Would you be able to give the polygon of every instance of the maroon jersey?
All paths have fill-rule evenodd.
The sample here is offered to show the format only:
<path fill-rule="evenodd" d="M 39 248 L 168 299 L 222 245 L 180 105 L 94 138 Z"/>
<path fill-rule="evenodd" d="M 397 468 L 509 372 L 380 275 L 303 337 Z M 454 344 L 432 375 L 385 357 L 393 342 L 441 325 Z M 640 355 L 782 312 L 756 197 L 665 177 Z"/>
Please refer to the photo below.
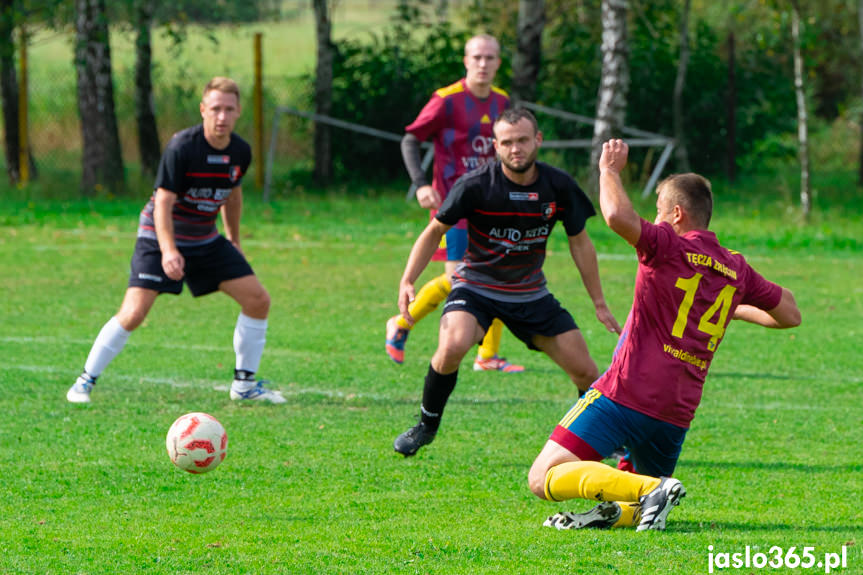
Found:
<path fill-rule="evenodd" d="M 404 129 L 422 141 L 433 139 L 435 157 L 433 175 L 433 187 L 444 200 L 455 182 L 460 176 L 495 159 L 492 128 L 495 120 L 509 106 L 509 98 L 503 90 L 493 87 L 490 96 L 484 99 L 477 98 L 466 88 L 465 79 L 437 90 L 415 120 Z M 457 227 L 464 227 L 463 222 Z"/>
<path fill-rule="evenodd" d="M 611 365 L 593 386 L 615 402 L 665 422 L 688 428 L 701 399 L 703 384 L 712 359 L 737 306 L 742 303 L 769 311 L 780 303 L 782 288 L 766 280 L 753 269 L 740 254 L 722 247 L 713 232 L 697 229 L 679 237 L 668 223 L 654 225 L 642 219 L 642 232 L 636 248 L 639 262 L 633 305 L 617 346 Z"/>

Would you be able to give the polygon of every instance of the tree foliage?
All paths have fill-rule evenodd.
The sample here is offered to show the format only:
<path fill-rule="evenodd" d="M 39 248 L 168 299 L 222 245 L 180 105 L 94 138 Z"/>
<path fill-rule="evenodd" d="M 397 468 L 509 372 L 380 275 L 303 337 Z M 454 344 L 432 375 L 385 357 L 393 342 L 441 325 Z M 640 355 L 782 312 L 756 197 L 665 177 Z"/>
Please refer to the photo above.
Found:
<path fill-rule="evenodd" d="M 729 0 L 706 2 L 693 1 L 689 32 L 690 52 L 683 98 L 683 116 L 691 169 L 710 175 L 722 174 L 730 161 L 751 170 L 766 158 L 793 160 L 797 151 L 778 136 L 797 130 L 789 8 L 777 0 Z M 517 46 L 518 3 L 502 0 L 472 0 L 450 8 L 451 20 L 467 22 L 463 29 L 439 20 L 420 1 L 402 0 L 400 13 L 386 32 L 368 39 L 338 43 L 332 115 L 399 133 L 415 116 L 435 88 L 449 84 L 463 74 L 460 57 L 463 42 L 471 33 L 488 32 L 500 39 L 503 59 L 496 83 L 507 90 L 510 86 L 512 60 Z M 590 117 L 594 116 L 601 69 L 601 0 L 546 0 L 542 58 L 536 90 L 536 102 Z M 625 125 L 667 135 L 673 135 L 673 96 L 679 56 L 679 31 L 682 3 L 676 0 L 630 0 L 628 17 L 631 83 Z M 858 102 L 861 64 L 855 2 L 848 0 L 805 1 L 807 18 L 802 46 L 810 76 L 813 115 L 828 122 Z M 397 147 L 371 138 L 347 135 L 334 145 L 334 157 L 343 170 L 384 176 L 403 173 Z M 548 138 L 589 138 L 590 128 L 542 117 L 542 127 Z M 729 37 L 734 32 L 734 94 L 729 94 Z M 568 156 L 586 169 L 588 160 L 584 153 L 574 152 Z M 734 115 L 727 114 L 726 103 L 733 95 Z M 634 160 L 644 159 L 645 150 L 635 151 Z M 728 146 L 727 134 L 733 135 L 735 146 Z"/>
<path fill-rule="evenodd" d="M 401 135 L 436 89 L 456 81 L 464 75 L 462 56 L 467 33 L 456 31 L 446 22 L 441 22 L 417 3 L 402 2 L 390 29 L 381 35 L 371 35 L 368 39 L 344 41 L 337 43 L 333 65 L 332 116 Z M 332 143 L 336 174 L 380 180 L 405 175 L 398 143 L 347 131 L 340 131 Z"/>

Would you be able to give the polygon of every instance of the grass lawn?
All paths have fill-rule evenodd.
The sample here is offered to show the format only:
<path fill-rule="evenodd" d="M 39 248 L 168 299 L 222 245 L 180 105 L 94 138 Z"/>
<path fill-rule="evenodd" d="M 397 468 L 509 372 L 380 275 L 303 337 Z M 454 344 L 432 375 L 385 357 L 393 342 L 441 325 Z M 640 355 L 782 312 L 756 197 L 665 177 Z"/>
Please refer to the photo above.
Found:
<path fill-rule="evenodd" d="M 383 351 L 383 323 L 395 310 L 398 280 L 411 245 L 427 216 L 395 194 L 371 199 L 302 196 L 265 205 L 250 198 L 244 219 L 245 251 L 274 299 L 261 373 L 290 399 L 285 406 L 237 405 L 228 399 L 236 305 L 224 295 L 164 297 L 101 378 L 89 406 L 68 405 L 64 394 L 79 372 L 95 335 L 121 302 L 142 199 L 93 202 L 0 202 L 0 319 L 0 351 L 6 359 L 0 382 L 0 573 L 692 573 L 708 573 L 708 553 L 771 553 L 811 547 L 818 560 L 847 546 L 847 565 L 833 573 L 863 573 L 860 440 L 861 425 L 860 320 L 863 315 L 863 267 L 856 214 L 800 228 L 782 213 L 751 212 L 720 201 L 713 228 L 767 277 L 792 288 L 803 313 L 803 326 L 790 332 L 733 323 L 718 354 L 676 472 L 689 494 L 671 514 L 666 532 L 635 533 L 631 530 L 558 532 L 541 526 L 543 518 L 560 510 L 587 510 L 589 502 L 548 503 L 537 499 L 527 490 L 526 471 L 554 426 L 575 399 L 574 387 L 554 364 L 505 333 L 502 352 L 528 368 L 523 375 L 476 373 L 465 365 L 436 441 L 408 460 L 394 454 L 391 441 L 415 421 L 426 365 L 436 343 L 436 320 L 428 318 L 411 334 L 404 366 L 393 365 Z M 211 413 L 225 425 L 230 440 L 227 460 L 214 472 L 197 477 L 173 468 L 164 449 L 165 432 L 178 415 L 195 410 Z M 551 289 L 576 318 L 601 369 L 606 368 L 616 341 L 595 319 L 559 228 L 545 266 Z M 630 305 L 636 263 L 631 249 L 594 217 L 588 229 L 597 247 L 607 301 L 622 323 Z"/>

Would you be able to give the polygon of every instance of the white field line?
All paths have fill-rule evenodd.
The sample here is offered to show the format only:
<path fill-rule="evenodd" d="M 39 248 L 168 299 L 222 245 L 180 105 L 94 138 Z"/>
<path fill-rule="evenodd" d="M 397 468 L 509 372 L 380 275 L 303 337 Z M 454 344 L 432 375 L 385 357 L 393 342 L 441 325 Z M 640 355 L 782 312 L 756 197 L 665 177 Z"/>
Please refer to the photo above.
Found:
<path fill-rule="evenodd" d="M 82 232 L 78 230 L 69 230 L 66 234 L 82 238 L 80 243 L 62 244 L 36 244 L 29 247 L 33 250 L 41 252 L 50 251 L 75 250 L 84 251 L 106 250 L 106 244 L 101 242 L 94 242 L 92 238 L 117 238 L 128 239 L 129 243 L 127 247 L 130 251 L 136 237 L 136 232 L 122 232 L 106 231 L 84 238 Z M 243 245 L 279 249 L 314 248 L 325 248 L 356 249 L 352 242 L 291 241 L 276 242 L 264 240 L 244 240 Z M 635 252 L 628 253 L 597 253 L 598 259 L 603 260 L 636 261 Z M 398 250 L 404 250 L 404 247 L 399 247 Z M 118 247 L 115 243 L 111 247 Z"/>
<path fill-rule="evenodd" d="M 225 353 L 233 353 L 232 330 L 226 330 L 225 345 L 216 346 L 210 345 L 176 345 L 168 343 L 151 342 L 136 345 L 133 341 L 128 344 L 129 348 L 136 347 L 140 349 L 150 348 L 169 349 L 175 349 L 187 351 Z M 61 344 L 82 345 L 89 346 L 93 344 L 93 339 L 75 338 L 63 338 L 51 336 L 0 336 L 0 343 L 29 344 L 46 344 L 55 346 Z M 265 351 L 265 355 L 303 357 L 310 354 L 306 352 L 300 352 L 284 348 L 269 347 Z"/>
<path fill-rule="evenodd" d="M 763 403 L 708 403 L 702 409 L 713 410 L 742 410 L 824 412 L 846 411 L 847 406 L 838 404 L 818 405 L 772 401 Z M 285 396 L 309 396 L 324 397 L 348 401 L 355 400 L 364 400 L 383 403 L 404 399 L 405 395 L 378 394 L 355 391 L 344 391 L 314 387 L 299 387 L 280 389 L 277 383 L 271 387 L 278 390 Z M 165 385 L 175 388 L 187 388 L 210 389 L 227 392 L 231 386 L 223 381 L 217 383 L 209 379 L 190 379 L 186 378 L 181 381 L 172 378 L 136 376 L 111 373 L 110 379 L 130 383 L 143 383 L 157 385 Z M 7 365 L 7 370 L 34 373 L 67 374 L 71 383 L 76 372 L 51 366 L 35 365 Z M 456 403 L 500 403 L 503 401 L 485 397 L 460 396 L 452 399 Z M 529 402 L 560 402 L 560 397 L 526 397 Z M 519 402 L 522 398 L 508 398 L 514 402 Z M 417 387 L 416 394 L 421 390 Z"/>
<path fill-rule="evenodd" d="M 248 246 L 278 249 L 319 248 L 335 249 L 336 248 L 354 250 L 355 246 L 347 242 L 335 242 L 331 243 L 294 241 L 290 242 L 279 242 L 248 240 L 243 240 L 243 247 Z M 105 251 L 108 249 L 104 243 L 87 243 L 83 242 L 74 244 L 48 245 L 40 244 L 31 246 L 31 249 L 38 252 L 57 251 Z M 127 249 L 131 252 L 134 242 L 134 236 L 129 236 L 130 243 L 122 247 L 122 249 Z M 113 245 L 116 248 L 120 246 Z"/>

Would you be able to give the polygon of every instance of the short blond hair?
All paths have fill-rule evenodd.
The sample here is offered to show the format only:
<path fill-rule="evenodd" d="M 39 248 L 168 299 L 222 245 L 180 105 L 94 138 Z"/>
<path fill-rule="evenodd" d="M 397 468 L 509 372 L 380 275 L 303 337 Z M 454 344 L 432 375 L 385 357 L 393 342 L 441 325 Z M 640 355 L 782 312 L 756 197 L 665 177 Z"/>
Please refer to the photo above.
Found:
<path fill-rule="evenodd" d="M 466 56 L 468 56 L 468 49 L 471 44 L 477 41 L 484 41 L 492 43 L 495 46 L 497 55 L 500 56 L 500 45 L 497 39 L 492 35 L 483 33 L 475 35 L 468 40 L 465 44 L 464 51 Z"/>
<path fill-rule="evenodd" d="M 238 84 L 230 78 L 217 76 L 213 78 L 208 82 L 203 91 L 202 99 L 205 99 L 208 93 L 212 91 L 218 91 L 224 93 L 236 95 L 238 104 L 240 99 L 240 92 Z"/>

